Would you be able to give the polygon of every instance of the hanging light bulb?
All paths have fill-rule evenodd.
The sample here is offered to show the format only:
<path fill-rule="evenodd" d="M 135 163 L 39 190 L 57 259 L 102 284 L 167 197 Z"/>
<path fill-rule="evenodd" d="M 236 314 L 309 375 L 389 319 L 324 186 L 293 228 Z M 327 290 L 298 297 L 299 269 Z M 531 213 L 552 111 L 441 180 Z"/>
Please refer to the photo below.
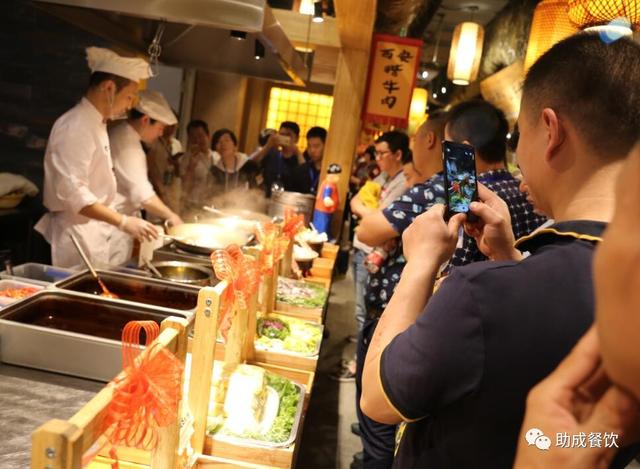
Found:
<path fill-rule="evenodd" d="M 411 134 L 415 133 L 417 129 L 424 121 L 426 116 L 427 100 L 427 90 L 423 88 L 414 88 L 410 105 L 409 120 L 409 133 Z"/>
<path fill-rule="evenodd" d="M 323 11 L 322 2 L 317 0 L 314 4 L 314 8 L 313 21 L 315 23 L 320 23 L 324 22 Z"/>
<path fill-rule="evenodd" d="M 567 0 L 543 0 L 534 11 L 525 60 L 524 67 L 525 73 L 535 61 L 556 43 L 578 31 L 578 29 L 569 19 L 567 12 L 567 8 L 568 4 Z"/>
<path fill-rule="evenodd" d="M 254 55 L 255 59 L 258 60 L 264 59 L 265 55 L 265 49 L 263 44 L 257 39 L 255 40 Z"/>
<path fill-rule="evenodd" d="M 472 22 L 464 22 L 457 25 L 454 31 L 447 72 L 447 76 L 455 85 L 468 85 L 477 78 L 482 53 L 484 36 L 484 29 L 480 24 Z"/>
<path fill-rule="evenodd" d="M 301 0 L 300 6 L 299 9 L 299 13 L 305 15 L 313 16 L 315 11 L 314 6 L 314 1 L 312 0 Z"/>

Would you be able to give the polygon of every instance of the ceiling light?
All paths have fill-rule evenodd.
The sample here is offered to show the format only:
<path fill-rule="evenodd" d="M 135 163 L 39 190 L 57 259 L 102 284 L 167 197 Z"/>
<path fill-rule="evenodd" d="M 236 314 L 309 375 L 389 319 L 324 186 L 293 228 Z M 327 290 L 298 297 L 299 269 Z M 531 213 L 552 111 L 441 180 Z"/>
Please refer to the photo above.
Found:
<path fill-rule="evenodd" d="M 254 56 L 256 60 L 260 60 L 264 58 L 265 56 L 265 49 L 263 44 L 257 39 L 255 41 L 255 49 Z"/>
<path fill-rule="evenodd" d="M 241 41 L 245 40 L 247 36 L 247 33 L 243 31 L 231 30 L 230 32 L 230 36 L 234 39 Z"/>
<path fill-rule="evenodd" d="M 444 95 L 447 91 L 447 88 L 446 87 L 442 87 L 441 90 L 441 91 Z"/>
<path fill-rule="evenodd" d="M 313 16 L 315 11 L 314 8 L 314 1 L 312 0 L 302 0 L 300 4 L 299 11 L 300 14 L 306 15 Z"/>
<path fill-rule="evenodd" d="M 429 75 L 429 72 L 427 70 L 423 70 L 425 71 L 422 71 L 422 79 L 427 79 Z"/>
<path fill-rule="evenodd" d="M 484 29 L 480 24 L 472 22 L 464 22 L 457 25 L 454 31 L 447 72 L 448 77 L 455 85 L 467 85 L 476 80 L 480 64 L 482 54 L 484 35 Z"/>
<path fill-rule="evenodd" d="M 524 65 L 525 72 L 529 70 L 533 63 L 556 43 L 578 31 L 577 27 L 571 23 L 567 14 L 567 0 L 544 0 L 535 8 L 533 16 Z"/>
<path fill-rule="evenodd" d="M 324 21 L 322 3 L 321 1 L 318 1 L 314 3 L 314 7 L 313 22 L 317 23 L 321 23 Z"/>
<path fill-rule="evenodd" d="M 437 94 L 434 92 L 432 95 L 434 99 L 437 98 Z"/>

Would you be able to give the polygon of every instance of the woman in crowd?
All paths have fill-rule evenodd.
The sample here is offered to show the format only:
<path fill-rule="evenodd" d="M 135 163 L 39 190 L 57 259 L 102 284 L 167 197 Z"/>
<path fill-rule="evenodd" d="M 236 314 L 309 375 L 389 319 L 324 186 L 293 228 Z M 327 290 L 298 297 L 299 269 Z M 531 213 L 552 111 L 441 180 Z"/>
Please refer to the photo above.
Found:
<path fill-rule="evenodd" d="M 216 193 L 222 192 L 226 193 L 235 189 L 248 189 L 255 186 L 255 178 L 258 171 L 257 165 L 245 154 L 238 151 L 238 143 L 236 135 L 229 129 L 224 128 L 216 131 L 212 136 L 213 164 L 211 170 Z"/>

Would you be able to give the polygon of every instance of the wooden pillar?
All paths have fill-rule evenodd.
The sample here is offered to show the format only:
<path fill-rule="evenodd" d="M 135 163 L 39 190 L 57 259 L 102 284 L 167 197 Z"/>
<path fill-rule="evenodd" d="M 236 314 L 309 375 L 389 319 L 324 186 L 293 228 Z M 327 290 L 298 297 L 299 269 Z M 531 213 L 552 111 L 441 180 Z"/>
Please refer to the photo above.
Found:
<path fill-rule="evenodd" d="M 342 167 L 342 176 L 339 184 L 340 204 L 334 215 L 332 222 L 332 234 L 339 234 L 344 211 L 350 173 L 361 127 L 361 116 L 367 77 L 370 49 L 376 10 L 376 0 L 335 0 L 336 15 L 342 48 L 339 56 L 333 95 L 334 99 L 329 131 L 325 149 L 321 179 L 325 178 L 329 165 L 335 163 Z"/>

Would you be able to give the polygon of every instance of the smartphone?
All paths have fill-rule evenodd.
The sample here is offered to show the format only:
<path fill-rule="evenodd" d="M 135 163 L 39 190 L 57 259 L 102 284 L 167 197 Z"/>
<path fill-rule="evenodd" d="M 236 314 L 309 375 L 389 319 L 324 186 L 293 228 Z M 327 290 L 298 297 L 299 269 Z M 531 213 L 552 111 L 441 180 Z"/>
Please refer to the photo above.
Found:
<path fill-rule="evenodd" d="M 443 168 L 446 197 L 446 208 L 445 219 L 449 219 L 452 216 L 458 213 L 464 213 L 468 215 L 468 221 L 474 221 L 478 218 L 469 212 L 469 206 L 472 201 L 478 200 L 477 176 L 476 172 L 475 155 L 475 151 L 473 147 L 469 145 L 456 143 L 447 141 L 442 141 L 443 161 Z"/>
<path fill-rule="evenodd" d="M 278 144 L 282 146 L 286 146 L 290 145 L 291 141 L 290 137 L 286 135 L 282 135 L 278 134 Z"/>

